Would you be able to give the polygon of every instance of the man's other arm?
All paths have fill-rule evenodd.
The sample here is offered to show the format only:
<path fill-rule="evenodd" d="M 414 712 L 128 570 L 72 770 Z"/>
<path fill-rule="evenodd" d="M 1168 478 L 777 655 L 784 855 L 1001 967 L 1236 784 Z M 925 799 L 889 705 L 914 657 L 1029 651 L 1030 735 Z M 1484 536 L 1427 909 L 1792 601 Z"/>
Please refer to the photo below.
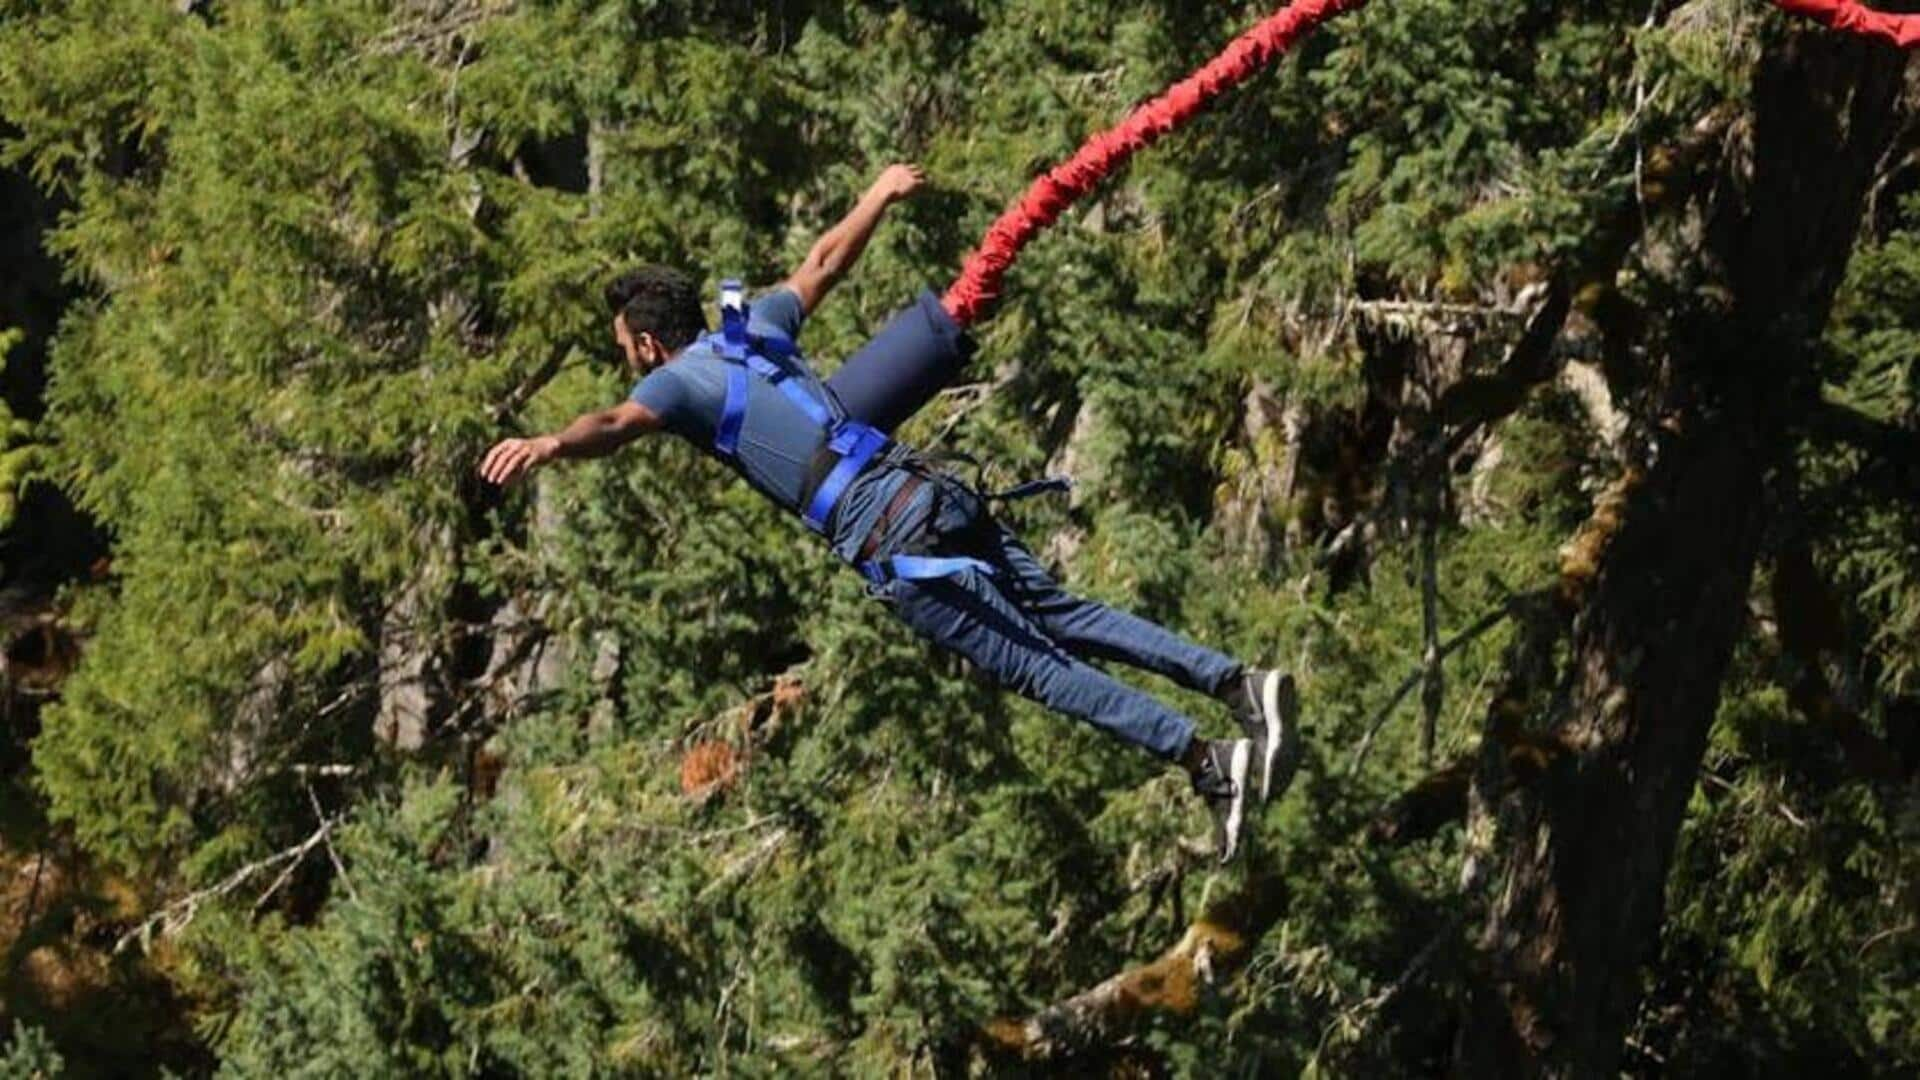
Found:
<path fill-rule="evenodd" d="M 497 443 L 486 455 L 480 467 L 481 476 L 490 483 L 504 486 L 530 473 L 550 461 L 558 459 L 574 460 L 607 456 L 642 435 L 660 429 L 660 419 L 653 411 L 632 401 L 626 401 L 612 407 L 583 414 L 557 433 L 529 438 L 510 438 Z"/>
<path fill-rule="evenodd" d="M 918 167 L 910 164 L 894 164 L 884 170 L 842 220 L 818 239 L 803 262 L 793 272 L 785 284 L 798 296 L 804 312 L 810 314 L 859 258 L 888 207 L 913 194 L 924 184 L 924 175 Z"/>

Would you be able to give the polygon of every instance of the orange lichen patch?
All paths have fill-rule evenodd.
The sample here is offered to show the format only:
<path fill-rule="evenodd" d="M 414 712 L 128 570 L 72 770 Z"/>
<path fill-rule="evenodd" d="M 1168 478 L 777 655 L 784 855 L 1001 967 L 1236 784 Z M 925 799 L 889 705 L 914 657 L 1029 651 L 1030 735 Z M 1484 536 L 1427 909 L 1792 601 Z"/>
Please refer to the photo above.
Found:
<path fill-rule="evenodd" d="M 507 758 L 503 748 L 496 739 L 491 739 L 475 750 L 471 761 L 470 788 L 480 799 L 492 799 L 496 793 L 500 779 L 507 767 Z"/>
<path fill-rule="evenodd" d="M 776 682 L 772 690 L 772 704 L 777 713 L 787 713 L 800 706 L 805 700 L 808 694 L 807 687 L 798 675 L 783 675 Z"/>
<path fill-rule="evenodd" d="M 1598 578 L 1602 556 L 1625 521 L 1628 498 L 1644 479 L 1644 475 L 1638 468 L 1629 468 L 1602 492 L 1595 502 L 1593 513 L 1561 550 L 1557 598 L 1563 610 L 1573 612 L 1583 601 L 1590 586 Z"/>
<path fill-rule="evenodd" d="M 1191 1015 L 1209 989 L 1220 986 L 1245 960 L 1259 938 L 1278 918 L 1284 908 L 1284 893 L 1276 878 L 1266 875 L 1244 886 L 1244 891 L 1214 905 L 1207 914 L 1190 926 L 1179 942 L 1150 962 L 1119 973 L 1087 991 L 1054 1004 L 1024 1019 L 1001 1017 L 983 1024 L 981 1046 L 991 1054 L 1033 1062 L 1063 1058 L 1087 1047 L 1112 1045 L 1151 1015 L 1182 1017 Z"/>
<path fill-rule="evenodd" d="M 697 801 L 704 801 L 729 788 L 739 775 L 740 759 L 736 750 L 729 744 L 717 741 L 707 741 L 697 744 L 686 752 L 681 761 L 680 779 L 682 794 Z"/>
<path fill-rule="evenodd" d="M 1005 1017 L 997 1017 L 983 1024 L 982 1033 L 987 1044 L 991 1049 L 1008 1054 L 1021 1054 L 1033 1040 L 1026 1021 Z"/>

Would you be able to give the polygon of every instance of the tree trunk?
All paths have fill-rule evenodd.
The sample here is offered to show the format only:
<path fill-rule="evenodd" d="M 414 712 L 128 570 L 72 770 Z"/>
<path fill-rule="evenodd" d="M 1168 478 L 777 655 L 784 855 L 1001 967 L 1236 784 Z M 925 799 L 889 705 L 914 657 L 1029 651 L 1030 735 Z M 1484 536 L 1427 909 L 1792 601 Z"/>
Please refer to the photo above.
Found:
<path fill-rule="evenodd" d="M 1471 795 L 1471 831 L 1489 908 L 1477 942 L 1477 976 L 1460 1032 L 1455 1067 L 1468 1076 L 1611 1076 L 1639 999 L 1640 967 L 1660 927 L 1667 871 L 1745 612 L 1785 433 L 1787 391 L 1811 378 L 1810 355 L 1851 250 L 1869 183 L 1895 132 L 1904 60 L 1898 53 L 1829 35 L 1797 34 L 1773 44 L 1756 73 L 1750 126 L 1738 127 L 1699 219 L 1698 250 L 1665 253 L 1664 261 L 1697 263 L 1676 275 L 1692 286 L 1647 353 L 1666 357 L 1659 371 L 1658 443 L 1577 600 L 1574 623 L 1552 735 L 1565 749 L 1540 782 L 1515 784 L 1506 759 L 1489 738 Z"/>

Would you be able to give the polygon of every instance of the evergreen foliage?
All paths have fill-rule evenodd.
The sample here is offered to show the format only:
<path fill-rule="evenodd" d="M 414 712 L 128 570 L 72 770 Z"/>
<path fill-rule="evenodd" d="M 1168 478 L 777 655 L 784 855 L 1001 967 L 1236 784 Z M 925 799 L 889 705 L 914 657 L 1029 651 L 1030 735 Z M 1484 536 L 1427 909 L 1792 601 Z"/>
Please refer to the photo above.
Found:
<path fill-rule="evenodd" d="M 16 1023 L 13 1030 L 11 1039 L 0 1056 L 0 1075 L 12 1080 L 54 1080 L 64 1074 L 64 1061 L 45 1033 L 39 1029 Z"/>
<path fill-rule="evenodd" d="M 1764 60 L 1795 32 L 1759 3 L 1415 0 L 1372 4 L 1169 140 L 1027 251 L 982 339 L 976 386 L 941 401 L 905 434 L 986 458 L 997 481 L 1070 468 L 1077 495 L 1008 512 L 1075 588 L 1302 677 L 1311 743 L 1302 781 L 1264 816 L 1253 869 L 1217 872 L 1195 846 L 1206 826 L 1182 776 L 988 686 L 908 636 L 801 529 L 684 444 L 658 439 L 501 496 L 473 477 L 486 445 L 619 399 L 600 285 L 641 260 L 773 284 L 886 161 L 923 162 L 936 190 L 899 208 L 805 335 L 809 353 L 830 368 L 924 283 L 940 287 L 974 238 L 1034 172 L 1204 58 L 1266 5 L 1158 2 L 810 3 L 0 0 L 0 159 L 69 203 L 47 239 L 83 292 L 61 321 L 40 425 L 1 417 L 0 494 L 32 475 L 59 485 L 112 536 L 112 570 L 62 598 L 86 648 L 34 741 L 32 775 L 51 821 L 92 859 L 135 882 L 146 912 L 204 893 L 189 922 L 144 956 L 193 1012 L 193 1036 L 232 1076 L 862 1074 L 979 1068 L 987 1020 L 1026 1016 L 1157 954 L 1242 876 L 1275 875 L 1290 899 L 1231 984 L 1187 1018 L 1150 1023 L 1136 1049 L 1177 1073 L 1432 1072 L 1451 1054 L 1476 911 L 1461 868 L 1476 839 L 1448 823 L 1417 844 L 1379 841 L 1379 820 L 1428 773 L 1481 747 L 1522 620 L 1506 619 L 1448 654 L 1431 747 L 1420 726 L 1426 601 L 1444 640 L 1554 584 L 1568 542 L 1651 434 L 1652 401 L 1614 361 L 1658 350 L 1662 318 L 1709 293 L 1672 171 L 1709 118 L 1737 131 Z M 1780 509 L 1669 880 L 1668 911 L 1623 1068 L 1900 1075 L 1919 1067 L 1920 518 L 1910 459 L 1809 433 L 1793 449 L 1800 501 Z M 1804 388 L 1865 418 L 1882 447 L 1920 441 L 1920 208 L 1909 140 L 1890 159 Z M 1562 278 L 1581 290 L 1565 351 L 1610 388 L 1620 434 L 1566 376 L 1471 430 L 1451 389 L 1499 367 L 1541 294 Z M 681 756 L 718 742 L 734 763 L 706 792 L 682 788 Z M 60 1055 L 28 1029 L 0 1067 L 57 1074 Z M 1820 608 L 1808 656 L 1778 598 Z M 1151 683 L 1224 735 L 1219 705 Z M 1847 731 L 1885 752 L 1887 772 L 1862 775 Z M 1646 234 L 1616 239 L 1624 205 Z"/>

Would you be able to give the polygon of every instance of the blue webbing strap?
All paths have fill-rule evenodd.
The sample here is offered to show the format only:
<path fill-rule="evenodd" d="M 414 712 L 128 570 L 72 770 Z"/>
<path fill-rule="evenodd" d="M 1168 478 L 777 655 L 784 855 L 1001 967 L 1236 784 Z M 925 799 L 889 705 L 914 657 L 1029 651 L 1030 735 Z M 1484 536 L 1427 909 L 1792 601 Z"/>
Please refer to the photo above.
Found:
<path fill-rule="evenodd" d="M 791 370 L 756 353 L 747 357 L 746 366 L 755 373 L 774 385 L 815 424 L 825 432 L 835 427 L 836 419 L 826 405 L 795 377 Z"/>
<path fill-rule="evenodd" d="M 858 570 L 873 585 L 880 586 L 894 580 L 923 581 L 957 576 L 971 570 L 990 576 L 995 573 L 994 568 L 986 562 L 968 557 L 946 557 L 898 555 L 883 559 L 873 560 L 859 565 Z"/>
<path fill-rule="evenodd" d="M 855 421 L 846 421 L 833 428 L 827 447 L 841 458 L 816 490 L 804 514 L 807 524 L 817 532 L 825 533 L 832 510 L 840 498 L 873 457 L 888 445 L 889 439 L 879 430 Z"/>
<path fill-rule="evenodd" d="M 736 321 L 731 308 L 723 311 L 724 331 L 707 336 L 707 343 L 729 362 L 727 391 L 714 442 L 716 451 L 729 458 L 735 455 L 747 407 L 750 370 L 778 386 L 789 399 L 823 429 L 831 428 L 834 420 L 825 407 L 794 379 L 790 370 L 766 358 L 763 353 L 786 357 L 796 355 L 797 349 L 791 341 L 779 335 L 747 335 L 744 330 L 744 316 Z"/>
<path fill-rule="evenodd" d="M 727 389 L 721 418 L 715 434 L 715 450 L 729 459 L 735 456 L 744 420 L 749 389 L 747 368 L 742 364 L 729 364 Z"/>
<path fill-rule="evenodd" d="M 815 491 L 802 515 L 814 532 L 825 533 L 835 504 L 872 459 L 890 444 L 885 433 L 866 424 L 836 416 L 829 403 L 813 393 L 784 361 L 799 354 L 796 344 L 781 334 L 755 335 L 748 332 L 749 310 L 738 282 L 730 279 L 722 283 L 722 330 L 705 339 L 729 364 L 727 391 L 714 441 L 715 451 L 728 458 L 736 456 L 750 391 L 749 373 L 760 376 L 780 390 L 786 398 L 828 436 L 827 447 L 840 459 Z"/>
<path fill-rule="evenodd" d="M 729 362 L 728 383 L 721 418 L 715 433 L 715 450 L 727 459 L 735 456 L 746 410 L 749 386 L 745 364 L 750 354 L 750 345 L 747 333 L 748 309 L 738 280 L 727 279 L 721 285 L 721 332 L 707 336 L 707 343 Z"/>

